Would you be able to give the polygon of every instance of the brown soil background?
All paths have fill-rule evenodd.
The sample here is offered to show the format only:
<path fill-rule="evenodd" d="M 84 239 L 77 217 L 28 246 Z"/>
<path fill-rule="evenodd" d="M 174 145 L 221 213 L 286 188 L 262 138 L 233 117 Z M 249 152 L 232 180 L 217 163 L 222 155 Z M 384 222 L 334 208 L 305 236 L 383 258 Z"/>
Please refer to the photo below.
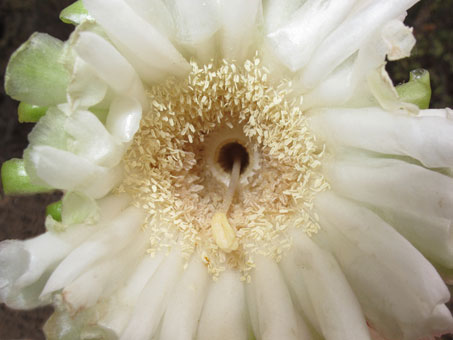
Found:
<path fill-rule="evenodd" d="M 430 71 L 433 90 L 431 106 L 437 108 L 452 106 L 453 62 L 453 22 L 450 17 L 453 12 L 453 0 L 423 0 L 410 10 L 406 23 L 413 26 L 417 42 L 412 58 L 390 63 L 388 67 L 395 84 L 407 80 L 409 71 L 415 68 L 423 67 Z M 0 0 L 0 70 L 2 83 L 7 62 L 13 51 L 35 31 L 45 32 L 64 40 L 72 30 L 72 26 L 61 23 L 58 18 L 59 11 L 74 1 L 71 0 Z M 25 239 L 44 232 L 43 222 L 46 205 L 59 199 L 59 194 L 38 195 L 25 197 L 7 197 L 0 191 L 0 239 Z M 23 149 L 27 146 L 27 136 L 33 126 L 32 124 L 19 124 L 16 117 L 17 103 L 6 96 L 3 87 L 0 85 L 0 163 L 14 157 L 21 158 Z M 31 311 L 13 311 L 0 304 L 0 340 L 13 339 L 27 339 L 40 340 L 45 338 L 40 328 L 52 312 L 52 307 L 41 308 Z M 442 340 L 453 339 L 452 335 L 445 335 Z"/>

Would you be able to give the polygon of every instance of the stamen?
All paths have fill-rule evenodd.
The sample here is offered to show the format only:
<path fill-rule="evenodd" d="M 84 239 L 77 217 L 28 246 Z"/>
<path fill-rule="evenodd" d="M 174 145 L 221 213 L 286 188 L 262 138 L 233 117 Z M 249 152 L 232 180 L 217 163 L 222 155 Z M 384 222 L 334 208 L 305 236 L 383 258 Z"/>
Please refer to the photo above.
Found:
<path fill-rule="evenodd" d="M 238 186 L 241 167 L 241 158 L 239 155 L 235 155 L 230 181 L 224 202 L 221 210 L 215 213 L 211 221 L 211 227 L 216 244 L 224 251 L 228 253 L 237 249 L 238 247 L 238 242 L 235 229 L 230 224 L 228 221 L 227 214 L 232 202 Z"/>

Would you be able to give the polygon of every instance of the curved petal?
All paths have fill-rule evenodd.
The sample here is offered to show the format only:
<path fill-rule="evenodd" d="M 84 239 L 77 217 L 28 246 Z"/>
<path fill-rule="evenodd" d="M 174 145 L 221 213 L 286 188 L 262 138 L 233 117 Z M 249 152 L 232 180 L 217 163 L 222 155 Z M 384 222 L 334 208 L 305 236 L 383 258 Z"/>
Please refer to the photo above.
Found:
<path fill-rule="evenodd" d="M 125 247 L 139 231 L 144 219 L 144 212 L 140 209 L 133 207 L 129 207 L 110 223 L 109 227 L 101 230 L 96 233 L 74 250 L 63 260 L 52 274 L 47 283 L 41 295 L 43 296 L 65 287 L 68 284 L 93 265 L 97 261 L 105 257 L 114 254 Z"/>
<path fill-rule="evenodd" d="M 453 319 L 449 311 L 443 304 L 449 300 L 450 295 L 444 283 L 431 264 L 406 240 L 376 215 L 370 211 L 331 193 L 321 193 L 316 199 L 315 206 L 320 218 L 320 222 L 325 231 L 324 235 L 339 261 L 357 295 L 372 326 L 385 336 L 392 339 L 417 339 L 453 330 Z"/>
<path fill-rule="evenodd" d="M 302 275 L 323 336 L 328 340 L 334 339 L 337 340 L 342 339 L 346 340 L 353 339 L 370 339 L 367 325 L 360 306 L 350 286 L 338 264 L 331 254 L 322 249 L 302 232 L 298 232 L 293 235 L 294 248 L 297 255 L 294 259 L 292 275 Z"/>
<path fill-rule="evenodd" d="M 252 274 L 251 283 L 247 285 L 247 296 L 254 334 L 260 339 L 264 340 L 293 339 L 312 339 L 311 334 L 307 327 L 300 318 L 295 310 L 288 290 L 278 267 L 274 261 L 265 257 L 257 256 L 255 259 L 256 266 Z"/>
<path fill-rule="evenodd" d="M 210 279 L 207 271 L 199 256 L 196 254 L 193 255 L 188 267 L 177 284 L 174 292 L 170 298 L 162 323 L 161 332 L 159 338 L 161 340 L 186 340 L 195 339 L 195 335 L 197 330 L 198 322 L 204 302 L 208 285 Z"/>
<path fill-rule="evenodd" d="M 125 97 L 118 97 L 111 103 L 106 123 L 107 128 L 117 141 L 125 143 L 131 141 L 139 128 L 142 115 L 142 108 L 136 100 Z"/>
<path fill-rule="evenodd" d="M 350 198 L 381 207 L 385 207 L 395 210 L 402 209 L 403 211 L 424 213 L 428 216 L 436 216 L 448 219 L 453 219 L 453 179 L 449 177 L 416 165 L 393 159 L 375 159 L 366 157 L 351 160 L 334 162 L 328 165 L 326 175 L 333 190 Z"/>
<path fill-rule="evenodd" d="M 143 109 L 146 110 L 148 105 L 143 85 L 135 70 L 125 58 L 118 52 L 116 48 L 99 35 L 91 32 L 80 32 L 76 43 L 74 49 L 83 60 L 93 68 L 94 72 L 118 94 L 125 95 L 138 100 L 141 104 Z M 104 57 L 108 54 L 108 58 Z"/>
<path fill-rule="evenodd" d="M 311 125 L 316 134 L 324 138 L 332 146 L 340 144 L 353 147 L 366 149 L 386 154 L 405 155 L 415 158 L 428 167 L 453 167 L 453 121 L 436 117 L 422 117 L 393 114 L 380 109 L 371 107 L 358 109 L 327 109 L 312 112 Z"/>
<path fill-rule="evenodd" d="M 190 65 L 181 55 L 166 37 L 165 37 L 149 23 L 135 13 L 131 7 L 123 0 L 110 0 L 107 7 L 103 0 L 85 0 L 84 3 L 90 15 L 94 17 L 105 30 L 112 39 L 120 42 L 120 52 L 123 46 L 133 54 L 140 60 L 142 65 L 148 66 L 152 69 L 157 69 L 169 74 L 181 76 L 187 73 L 190 69 Z M 159 78 L 143 79 L 148 82 L 154 82 Z M 134 61 L 128 58 L 132 63 L 134 66 Z M 121 17 L 116 14 L 121 12 Z"/>
<path fill-rule="evenodd" d="M 217 281 L 211 283 L 206 300 L 204 304 L 198 329 L 197 340 L 248 340 L 248 332 L 246 310 L 244 284 L 240 280 L 240 274 L 233 271 L 226 271 L 221 274 Z"/>
<path fill-rule="evenodd" d="M 178 250 L 173 250 L 171 254 L 162 262 L 157 271 L 150 279 L 143 290 L 140 296 L 127 326 L 119 340 L 140 339 L 145 339 L 152 338 L 155 334 L 163 316 L 171 294 L 176 283 L 181 275 L 183 267 L 182 262 L 182 256 Z"/>

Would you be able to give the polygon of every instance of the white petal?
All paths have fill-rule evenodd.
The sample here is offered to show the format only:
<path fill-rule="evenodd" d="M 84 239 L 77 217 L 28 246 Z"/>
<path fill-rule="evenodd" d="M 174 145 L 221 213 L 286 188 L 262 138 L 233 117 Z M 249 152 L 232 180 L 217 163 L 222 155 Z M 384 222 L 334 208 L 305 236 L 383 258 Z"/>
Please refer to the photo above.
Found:
<path fill-rule="evenodd" d="M 123 332 L 129 320 L 134 307 L 138 299 L 146 284 L 158 268 L 163 259 L 163 255 L 161 254 L 154 257 L 145 256 L 134 270 L 134 272 L 127 281 L 124 287 L 120 289 L 110 301 L 108 311 L 98 323 L 103 327 L 110 329 L 115 332 L 118 336 Z"/>
<path fill-rule="evenodd" d="M 248 340 L 248 335 L 247 322 L 245 300 L 244 285 L 240 280 L 240 275 L 233 271 L 224 271 L 220 276 L 216 282 L 212 282 L 203 309 L 198 330 L 197 340 Z"/>
<path fill-rule="evenodd" d="M 316 134 L 327 140 L 332 146 L 340 144 L 357 148 L 361 148 L 386 154 L 405 155 L 415 158 L 428 167 L 453 167 L 453 121 L 436 117 L 423 117 L 392 114 L 378 108 L 363 108 L 359 109 L 330 109 L 313 112 L 311 125 Z"/>
<path fill-rule="evenodd" d="M 163 320 L 161 332 L 159 340 L 189 340 L 194 339 L 200 317 L 202 307 L 204 303 L 206 292 L 210 278 L 206 268 L 197 254 L 195 254 L 181 278 L 177 284 L 174 292 L 169 301 Z"/>
<path fill-rule="evenodd" d="M 448 268 L 453 268 L 453 231 L 452 220 L 443 218 L 436 216 L 428 216 L 417 211 L 407 212 L 400 209 L 394 211 L 387 209 L 375 209 L 382 218 L 396 229 L 418 249 L 431 260 Z"/>
<path fill-rule="evenodd" d="M 62 294 L 72 313 L 94 306 L 102 296 L 110 296 L 129 276 L 139 260 L 145 254 L 145 244 L 148 238 L 143 234 L 139 234 L 138 238 L 117 254 L 112 255 L 96 264 L 65 287 Z"/>
<path fill-rule="evenodd" d="M 240 0 L 219 0 L 220 12 L 220 20 L 222 24 L 222 40 L 221 44 L 223 57 L 230 60 L 235 60 L 240 62 L 249 56 L 249 49 L 252 43 L 255 39 L 257 21 L 261 19 L 262 11 L 260 0 L 250 0 L 246 1 Z"/>
<path fill-rule="evenodd" d="M 171 41 L 175 34 L 174 31 L 175 31 L 173 19 L 164 1 L 160 0 L 126 0 L 129 6 L 134 10 L 136 14 L 140 16 L 149 23 L 153 25 L 163 36 L 167 36 Z"/>
<path fill-rule="evenodd" d="M 25 157 L 36 174 L 36 176 L 49 185 L 55 188 L 66 190 L 79 190 L 95 198 L 99 198 L 108 193 L 121 177 L 122 171 L 119 167 L 111 169 L 106 168 L 96 165 L 82 157 L 73 154 L 73 153 L 46 146 L 35 146 L 25 152 Z"/>
<path fill-rule="evenodd" d="M 264 22 L 266 30 L 266 33 L 274 32 L 282 25 L 288 22 L 291 17 L 304 2 L 303 0 L 290 0 L 286 1 L 276 0 L 269 0 L 263 2 Z"/>
<path fill-rule="evenodd" d="M 314 0 L 307 0 L 292 16 L 288 23 L 267 35 L 271 44 L 274 48 L 281 61 L 290 69 L 294 72 L 300 69 L 310 60 L 311 56 L 318 45 L 337 25 L 343 21 L 356 1 L 356 0 L 337 1 L 333 0 L 324 1 Z"/>
<path fill-rule="evenodd" d="M 257 338 L 264 340 L 295 339 L 311 339 L 310 333 L 301 323 L 292 303 L 291 297 L 277 265 L 273 260 L 258 255 L 255 259 L 256 267 L 252 275 L 251 283 L 247 285 L 247 298 L 250 298 L 249 303 L 253 330 Z"/>
<path fill-rule="evenodd" d="M 112 45 L 99 35 L 91 32 L 81 32 L 74 48 L 80 57 L 93 68 L 99 78 L 112 87 L 116 93 L 136 99 L 141 103 L 142 107 L 146 110 L 148 104 L 142 83 L 136 72 L 127 60 Z"/>
<path fill-rule="evenodd" d="M 396 18 L 403 13 L 417 1 L 415 0 L 403 0 L 396 2 L 392 0 L 383 0 L 378 2 L 374 1 L 367 2 L 367 6 L 348 18 L 341 24 L 330 34 L 324 40 L 318 47 L 313 54 L 303 73 L 302 81 L 306 88 L 313 88 L 322 80 L 326 78 L 335 68 L 359 49 L 364 42 L 378 29 L 385 23 Z"/>
<path fill-rule="evenodd" d="M 131 240 L 138 233 L 143 222 L 144 214 L 142 210 L 134 207 L 129 207 L 110 223 L 108 228 L 100 230 L 74 250 L 63 260 L 52 274 L 42 293 L 42 297 L 64 287 L 89 268 L 97 261 L 107 256 L 110 256 L 125 247 Z"/>
<path fill-rule="evenodd" d="M 67 119 L 64 125 L 64 130 L 73 138 L 68 140 L 67 145 L 67 150 L 94 162 L 98 165 L 112 167 L 116 165 L 120 162 L 123 152 L 123 148 L 119 146 L 108 132 L 104 126 L 92 112 L 88 111 L 77 110 Z"/>
<path fill-rule="evenodd" d="M 109 6 L 105 6 L 104 0 L 85 0 L 84 4 L 90 13 L 105 30 L 112 39 L 119 42 L 120 51 L 122 51 L 124 46 L 130 53 L 134 54 L 141 63 L 140 70 L 145 64 L 152 69 L 157 69 L 167 73 L 179 76 L 185 75 L 189 71 L 190 67 L 188 63 L 170 42 L 167 38 L 163 36 L 159 31 L 132 10 L 124 0 L 109 0 Z M 148 82 L 152 82 L 157 81 L 160 77 L 143 79 Z M 134 65 L 135 60 L 127 59 Z M 116 15 L 121 12 L 121 16 Z"/>
<path fill-rule="evenodd" d="M 125 97 L 117 97 L 111 104 L 107 118 L 106 126 L 112 135 L 120 142 L 130 142 L 139 128 L 142 115 L 142 107 L 136 100 Z"/>
<path fill-rule="evenodd" d="M 142 339 L 148 339 L 154 336 L 164 313 L 165 309 L 174 287 L 180 276 L 182 271 L 182 256 L 178 250 L 173 250 L 171 254 L 162 262 L 157 271 L 151 278 L 146 285 L 139 298 L 128 325 L 119 340 Z"/>
<path fill-rule="evenodd" d="M 293 271 L 298 275 L 302 275 L 305 283 L 323 335 L 328 340 L 333 339 L 337 340 L 342 339 L 346 340 L 353 339 L 370 339 L 367 325 L 358 302 L 342 271 L 332 255 L 318 246 L 302 232 L 294 233 L 294 246 L 298 256 L 293 265 Z"/>
<path fill-rule="evenodd" d="M 104 99 L 107 91 L 107 84 L 97 76 L 92 67 L 80 58 L 76 57 L 73 70 L 72 78 L 68 86 L 67 93 L 68 102 L 70 103 L 73 108 L 87 108 L 96 105 Z"/>
<path fill-rule="evenodd" d="M 417 339 L 453 329 L 453 317 L 441 306 L 449 300 L 449 292 L 442 280 L 430 263 L 406 240 L 377 216 L 368 210 L 329 193 L 318 195 L 315 203 L 322 227 L 326 230 L 325 235 L 356 293 L 372 326 L 385 336 L 390 338 Z"/>
<path fill-rule="evenodd" d="M 428 216 L 435 216 L 453 219 L 453 179 L 439 173 L 428 170 L 423 167 L 392 159 L 376 159 L 364 157 L 354 161 L 340 161 L 332 163 L 328 168 L 327 176 L 333 190 L 353 199 L 369 203 L 378 206 L 393 209 L 401 209 L 408 212 L 417 211 Z"/>
<path fill-rule="evenodd" d="M 416 42 L 415 38 L 412 33 L 412 28 L 405 26 L 401 20 L 393 20 L 386 24 L 382 31 L 382 36 L 389 50 L 388 55 L 388 60 L 396 60 L 410 56 L 410 53 Z"/>

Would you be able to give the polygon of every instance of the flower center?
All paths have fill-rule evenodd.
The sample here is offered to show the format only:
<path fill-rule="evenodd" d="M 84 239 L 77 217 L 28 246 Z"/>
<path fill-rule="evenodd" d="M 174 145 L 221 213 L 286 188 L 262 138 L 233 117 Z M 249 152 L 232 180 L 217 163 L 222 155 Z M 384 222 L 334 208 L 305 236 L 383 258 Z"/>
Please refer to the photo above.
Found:
<path fill-rule="evenodd" d="M 291 96 L 291 83 L 283 81 L 277 84 L 268 81 L 268 72 L 256 57 L 239 66 L 225 61 L 219 65 L 205 65 L 202 69 L 192 62 L 192 71 L 186 79 L 171 79 L 161 85 L 149 88 L 148 93 L 151 109 L 144 113 L 140 128 L 124 158 L 125 178 L 118 190 L 128 192 L 134 199 L 134 204 L 147 212 L 145 227 L 151 230 L 150 253 L 178 244 L 187 258 L 194 252 L 198 252 L 214 277 L 227 268 L 233 268 L 242 271 L 244 280 L 248 278 L 248 271 L 254 266 L 253 259 L 257 253 L 279 260 L 284 250 L 290 246 L 290 228 L 299 227 L 309 234 L 317 232 L 319 225 L 310 212 L 314 194 L 329 187 L 319 170 L 325 146 L 317 141 L 299 107 L 300 99 Z"/>

